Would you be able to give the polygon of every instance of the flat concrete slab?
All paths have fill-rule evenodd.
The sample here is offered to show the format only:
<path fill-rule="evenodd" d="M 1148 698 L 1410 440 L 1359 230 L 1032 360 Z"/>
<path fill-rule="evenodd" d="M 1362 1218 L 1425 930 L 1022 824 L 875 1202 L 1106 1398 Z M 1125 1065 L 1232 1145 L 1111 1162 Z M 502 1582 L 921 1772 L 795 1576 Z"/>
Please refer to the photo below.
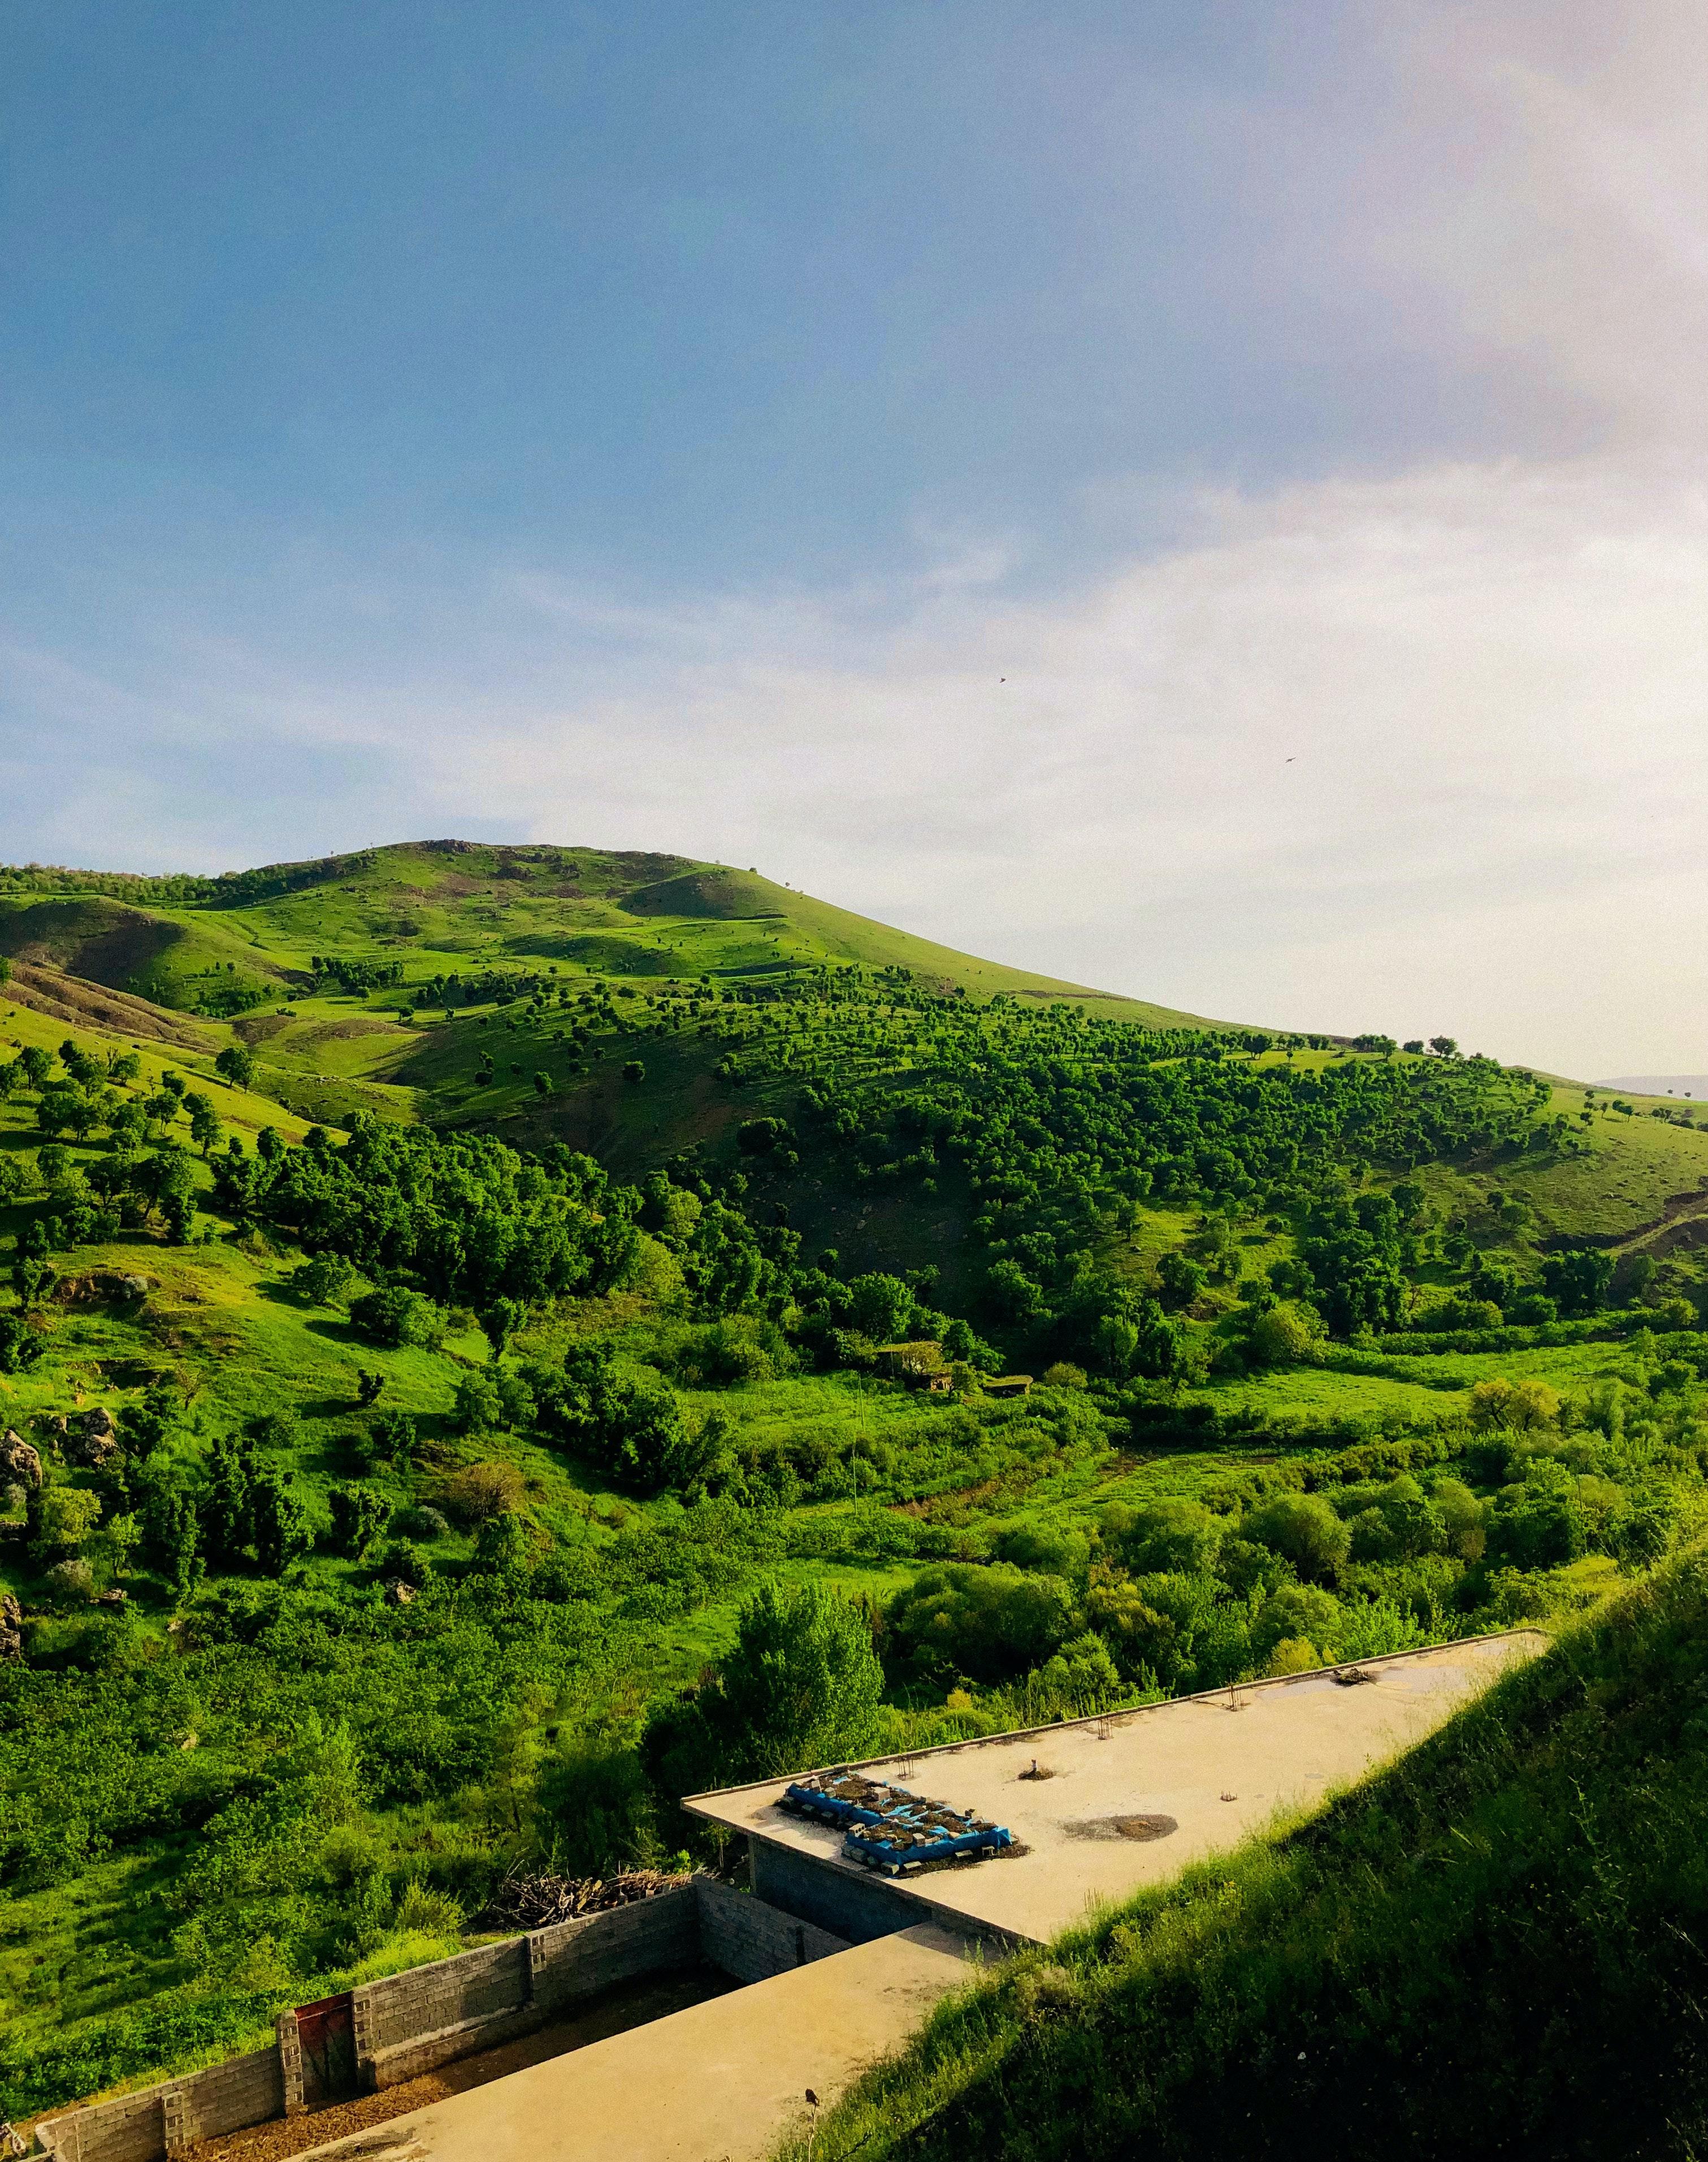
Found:
<path fill-rule="evenodd" d="M 1007 1826 L 1028 1851 L 879 1880 L 946 1926 L 1043 1942 L 1091 1909 L 1174 1877 L 1190 1862 L 1230 1848 L 1283 1811 L 1314 1804 L 1423 1738 L 1510 1665 L 1533 1656 L 1549 1641 L 1541 1632 L 1522 1631 L 1359 1663 L 1365 1682 L 1348 1686 L 1331 1671 L 1266 1682 L 1019 1736 L 993 1738 L 861 1767 L 866 1773 Z M 776 1850 L 798 1892 L 803 1860 L 870 1893 L 874 1872 L 843 1856 L 840 1830 L 793 1815 L 778 1805 L 786 1780 L 690 1797 L 684 1808 Z M 836 1887 L 828 1883 L 820 1912 L 833 1910 Z"/>
<path fill-rule="evenodd" d="M 927 1924 L 815 1961 L 311 2151 L 321 2162 L 465 2162 L 471 2155 L 541 2162 L 762 2162 L 791 2128 L 808 2116 L 808 2088 L 827 2106 L 871 2061 L 900 2046 L 943 1994 L 969 1979 L 964 1940 Z"/>

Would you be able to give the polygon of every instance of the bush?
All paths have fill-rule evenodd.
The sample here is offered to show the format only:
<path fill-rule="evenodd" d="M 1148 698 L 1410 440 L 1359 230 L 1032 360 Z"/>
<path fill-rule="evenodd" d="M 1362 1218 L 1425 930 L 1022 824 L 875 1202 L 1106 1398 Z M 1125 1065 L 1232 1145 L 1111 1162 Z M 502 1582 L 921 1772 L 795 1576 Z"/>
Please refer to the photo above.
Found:
<path fill-rule="evenodd" d="M 922 1673 L 936 1679 L 956 1674 L 990 1684 L 1011 1681 L 1032 1668 L 1042 1667 L 1066 1640 L 1073 1616 L 1068 1587 L 1058 1578 L 1036 1575 L 1003 1563 L 984 1568 L 951 1564 L 928 1569 L 892 1600 L 887 1616 L 895 1639 Z"/>
<path fill-rule="evenodd" d="M 381 1287 L 352 1301 L 349 1308 L 350 1322 L 371 1342 L 394 1348 L 412 1345 L 435 1349 L 442 1341 L 447 1323 L 441 1308 L 420 1294 L 402 1287 Z"/>
<path fill-rule="evenodd" d="M 447 1518 L 438 1509 L 425 1505 L 414 1505 L 399 1511 L 392 1519 L 391 1529 L 403 1537 L 415 1540 L 434 1541 L 449 1536 L 451 1527 Z"/>
<path fill-rule="evenodd" d="M 1251 1356 L 1265 1365 L 1293 1365 L 1309 1359 L 1323 1341 L 1325 1331 L 1315 1310 L 1281 1303 L 1259 1315 L 1251 1331 L 1247 1344 Z"/>
<path fill-rule="evenodd" d="M 1291 1562 L 1303 1579 L 1331 1583 L 1336 1581 L 1350 1551 L 1350 1531 L 1321 1496 L 1288 1492 L 1276 1495 L 1247 1516 L 1241 1528 L 1244 1537 L 1271 1548 Z"/>
<path fill-rule="evenodd" d="M 467 1467 L 447 1478 L 439 1491 L 451 1516 L 467 1525 L 481 1524 L 519 1507 L 525 1491 L 521 1475 L 513 1465 L 490 1461 Z"/>
<path fill-rule="evenodd" d="M 383 1581 L 400 1579 L 420 1590 L 432 1580 L 433 1569 L 431 1559 L 410 1541 L 391 1541 L 375 1558 L 373 1565 L 377 1574 Z"/>
<path fill-rule="evenodd" d="M 55 1564 L 45 1572 L 42 1580 L 43 1590 L 50 1606 L 61 1610 L 86 1603 L 93 1595 L 94 1577 L 88 1562 L 75 1557 Z"/>

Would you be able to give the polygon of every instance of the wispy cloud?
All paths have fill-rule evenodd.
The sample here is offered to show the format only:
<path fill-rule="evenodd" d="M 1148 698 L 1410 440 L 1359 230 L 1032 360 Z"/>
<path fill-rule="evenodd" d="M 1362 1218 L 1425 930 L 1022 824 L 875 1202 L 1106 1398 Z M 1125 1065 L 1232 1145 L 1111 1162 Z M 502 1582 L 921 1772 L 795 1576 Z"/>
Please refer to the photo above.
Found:
<path fill-rule="evenodd" d="M 418 833 L 504 833 L 686 851 L 740 862 L 948 942 L 1208 1012 L 1312 1025 L 1447 1031 L 1489 1050 L 1577 1073 L 1700 1067 L 1708 997 L 1699 870 L 1708 785 L 1708 149 L 1694 108 L 1708 18 L 1661 0 L 1620 11 L 1491 7 L 1352 13 L 1391 66 L 1382 105 L 1314 132 L 1308 107 L 1253 112 L 1243 189 L 1249 217 L 1267 181 L 1277 291 L 1313 292 L 1320 329 L 1361 308 L 1446 379 L 1481 371 L 1512 421 L 1507 448 L 1352 463 L 1319 451 L 1314 478 L 1255 491 L 1110 473 L 1086 494 L 1079 567 L 1068 573 L 1026 531 L 917 513 L 903 571 L 714 590 L 570 576 L 549 557 L 292 550 L 234 604 L 229 587 L 183 599 L 137 572 L 128 619 L 78 650 L 23 640 L 12 650 L 14 722 L 0 725 L 0 823 L 13 853 L 141 864 L 234 862 Z M 1295 321 L 1277 333 L 1277 366 L 1299 365 Z"/>

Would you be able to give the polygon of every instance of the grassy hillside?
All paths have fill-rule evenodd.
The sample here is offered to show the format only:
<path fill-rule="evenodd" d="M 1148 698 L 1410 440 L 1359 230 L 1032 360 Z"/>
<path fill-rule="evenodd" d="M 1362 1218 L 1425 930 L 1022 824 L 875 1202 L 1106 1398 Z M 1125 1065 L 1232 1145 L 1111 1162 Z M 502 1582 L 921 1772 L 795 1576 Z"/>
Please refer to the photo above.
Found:
<path fill-rule="evenodd" d="M 1691 2157 L 1708 2137 L 1701 1973 L 1708 1893 L 1701 1859 L 1708 1823 L 1708 1564 L 1697 1550 L 1564 1637 L 1411 1756 L 1288 1834 L 1256 1842 L 1021 1961 L 938 2014 L 901 2060 L 875 2073 L 817 2130 L 817 2157 L 1444 2157 L 1477 2153 L 1594 2157 Z"/>
<path fill-rule="evenodd" d="M 667 857 L 434 843 L 202 880 L 0 873 L 0 2113 L 26 2112 L 243 2045 L 283 2005 L 455 1945 L 508 1867 L 668 1861 L 697 1836 L 672 1806 L 691 1768 L 784 1761 L 806 1742 L 721 1728 L 717 1669 L 758 1586 L 835 1591 L 884 1673 L 870 1741 L 915 1745 L 1533 1619 L 1564 1622 L 1636 1583 L 1706 1521 L 1708 1131 L 1489 1061 L 1209 1025 L 947 954 L 743 873 Z M 941 1346 L 940 1393 L 895 1378 L 880 1348 L 905 1338 Z"/>

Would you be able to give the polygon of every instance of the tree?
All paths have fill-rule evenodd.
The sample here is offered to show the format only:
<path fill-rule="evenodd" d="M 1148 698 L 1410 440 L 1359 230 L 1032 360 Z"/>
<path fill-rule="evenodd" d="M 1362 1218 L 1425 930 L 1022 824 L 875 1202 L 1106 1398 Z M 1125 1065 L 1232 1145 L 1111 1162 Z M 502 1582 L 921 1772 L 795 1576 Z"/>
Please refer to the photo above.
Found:
<path fill-rule="evenodd" d="M 1202 1294 L 1207 1277 L 1204 1268 L 1178 1251 L 1166 1251 L 1157 1264 L 1157 1279 L 1163 1305 L 1176 1308 L 1188 1307 Z"/>
<path fill-rule="evenodd" d="M 1601 1249 L 1589 1248 L 1546 1256 L 1542 1264 L 1543 1285 L 1547 1293 L 1555 1299 L 1563 1315 L 1590 1315 L 1605 1304 L 1616 1266 L 1612 1255 Z"/>
<path fill-rule="evenodd" d="M 230 1567 L 238 1562 L 253 1538 L 253 1491 L 258 1473 L 254 1445 L 238 1436 L 223 1435 L 216 1439 L 209 1458 L 207 1479 L 201 1498 L 200 1542 L 202 1552 L 216 1566 Z"/>
<path fill-rule="evenodd" d="M 185 1097 L 185 1108 L 189 1116 L 191 1135 L 194 1143 L 201 1149 L 205 1160 L 222 1136 L 223 1126 L 211 1099 L 201 1092 L 191 1092 Z"/>
<path fill-rule="evenodd" d="M 985 1298 L 998 1319 L 1013 1324 L 1021 1324 L 1037 1319 L 1045 1309 L 1044 1291 L 1012 1258 L 1004 1257 L 994 1263 L 988 1273 L 985 1286 Z"/>
<path fill-rule="evenodd" d="M 403 1466 L 414 1462 L 419 1448 L 419 1428 L 415 1415 L 400 1409 L 383 1414 L 372 1423 L 371 1436 L 373 1454 Z"/>
<path fill-rule="evenodd" d="M 1459 1047 L 1456 1040 L 1446 1036 L 1436 1036 L 1429 1039 L 1429 1049 L 1437 1056 L 1444 1059 L 1455 1058 L 1459 1054 Z"/>
<path fill-rule="evenodd" d="M 499 1389 L 489 1371 L 471 1370 L 459 1376 L 454 1396 L 452 1418 L 457 1430 L 465 1434 L 492 1430 L 499 1426 L 503 1413 Z"/>
<path fill-rule="evenodd" d="M 625 1063 L 622 1069 L 622 1078 L 625 1083 L 638 1084 L 645 1081 L 646 1070 L 643 1062 L 639 1059 L 632 1059 Z"/>
<path fill-rule="evenodd" d="M 1469 1416 L 1471 1425 L 1481 1432 L 1508 1431 L 1529 1432 L 1553 1425 L 1559 1417 L 1562 1402 L 1555 1392 L 1538 1379 L 1522 1379 L 1517 1384 L 1498 1377 L 1472 1386 Z"/>
<path fill-rule="evenodd" d="M 359 1276 L 344 1257 L 331 1251 L 315 1255 L 297 1269 L 292 1280 L 297 1291 L 313 1305 L 329 1306 L 345 1303 Z"/>
<path fill-rule="evenodd" d="M 29 1326 L 22 1313 L 0 1313 L 0 1373 L 13 1374 L 22 1373 L 39 1359 L 44 1348 L 41 1338 Z"/>
<path fill-rule="evenodd" d="M 512 1576 L 526 1567 L 530 1559 L 530 1544 L 526 1525 L 520 1516 L 509 1511 L 488 1517 L 478 1532 L 472 1567 L 474 1574 L 499 1576 Z"/>
<path fill-rule="evenodd" d="M 552 1083 L 551 1073 L 544 1070 L 536 1070 L 533 1077 L 533 1084 L 537 1094 L 543 1097 L 551 1092 Z"/>
<path fill-rule="evenodd" d="M 131 1558 L 142 1540 L 142 1527 L 137 1514 L 126 1513 L 107 1517 L 87 1543 L 86 1553 L 95 1569 L 111 1585 L 118 1583 L 128 1574 Z"/>
<path fill-rule="evenodd" d="M 1284 1556 L 1305 1580 L 1333 1583 L 1337 1580 L 1350 1546 L 1350 1530 L 1321 1496 L 1284 1491 L 1272 1496 L 1246 1517 L 1241 1535 Z"/>
<path fill-rule="evenodd" d="M 891 1343 L 905 1336 L 913 1322 L 916 1303 L 912 1292 L 899 1277 L 882 1272 L 870 1272 L 854 1278 L 849 1287 L 851 1319 L 855 1329 L 878 1343 Z"/>
<path fill-rule="evenodd" d="M 176 1486 L 157 1482 L 150 1486 L 143 1513 L 144 1551 L 151 1564 L 169 1580 L 180 1599 L 189 1596 L 201 1580 L 204 1565 L 200 1554 L 201 1527 L 192 1496 Z"/>
<path fill-rule="evenodd" d="M 215 1070 L 233 1089 L 248 1089 L 253 1081 L 255 1068 L 253 1058 L 246 1047 L 234 1043 L 221 1050 L 215 1060 Z"/>
<path fill-rule="evenodd" d="M 383 1286 L 352 1301 L 348 1308 L 351 1323 L 372 1342 L 396 1348 L 411 1345 L 432 1348 L 443 1340 L 446 1319 L 438 1307 L 418 1292 L 402 1287 Z"/>
<path fill-rule="evenodd" d="M 1314 1311 L 1291 1304 L 1278 1304 L 1257 1317 L 1250 1334 L 1249 1348 L 1253 1356 L 1266 1365 L 1289 1365 L 1308 1360 L 1321 1344 L 1324 1333 L 1321 1321 Z"/>
<path fill-rule="evenodd" d="M 75 1553 L 94 1530 L 101 1517 L 101 1496 L 89 1490 L 56 1486 L 32 1491 L 29 1500 L 32 1554 L 39 1560 L 50 1559 Z"/>
<path fill-rule="evenodd" d="M 311 1550 L 314 1539 L 314 1529 L 307 1512 L 286 1479 L 269 1473 L 254 1480 L 251 1501 L 255 1550 L 263 1573 L 276 1578 Z"/>
<path fill-rule="evenodd" d="M 981 1567 L 951 1564 L 925 1569 L 891 1604 L 887 1616 L 893 1636 L 927 1675 L 942 1681 L 958 1673 L 991 1684 L 1012 1679 L 1047 1661 L 1066 1639 L 1072 1624 L 1072 1601 L 1063 1580 L 1000 1564 Z"/>
<path fill-rule="evenodd" d="M 740 1611 L 734 1645 L 719 1663 L 714 1680 L 696 1699 L 713 1777 L 720 1780 L 755 1779 L 860 1757 L 874 1745 L 884 1679 L 865 1616 L 834 1592 L 815 1583 L 790 1586 L 771 1582 L 760 1586 Z"/>
<path fill-rule="evenodd" d="M 363 1482 L 351 1482 L 333 1487 L 328 1496 L 334 1543 L 343 1554 L 360 1559 L 386 1526 L 391 1515 L 391 1502 L 379 1489 Z"/>

